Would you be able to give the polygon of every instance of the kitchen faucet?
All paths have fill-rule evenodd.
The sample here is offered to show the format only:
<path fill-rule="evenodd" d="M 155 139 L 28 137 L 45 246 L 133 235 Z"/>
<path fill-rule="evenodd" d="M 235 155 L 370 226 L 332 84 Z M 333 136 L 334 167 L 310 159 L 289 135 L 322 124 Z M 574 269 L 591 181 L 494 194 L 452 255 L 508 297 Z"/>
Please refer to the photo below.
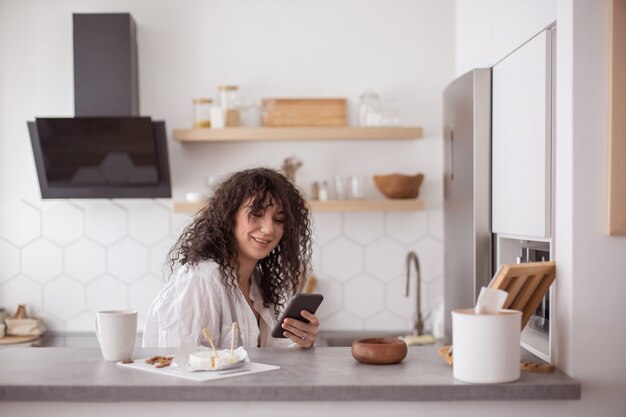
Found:
<path fill-rule="evenodd" d="M 404 296 L 409 297 L 409 281 L 411 264 L 415 264 L 416 278 L 416 309 L 415 320 L 413 324 L 413 335 L 418 336 L 422 335 L 424 325 L 423 322 L 421 312 L 421 278 L 419 261 L 417 255 L 413 250 L 407 253 L 405 261 L 405 265 L 403 277 L 404 285 Z"/>

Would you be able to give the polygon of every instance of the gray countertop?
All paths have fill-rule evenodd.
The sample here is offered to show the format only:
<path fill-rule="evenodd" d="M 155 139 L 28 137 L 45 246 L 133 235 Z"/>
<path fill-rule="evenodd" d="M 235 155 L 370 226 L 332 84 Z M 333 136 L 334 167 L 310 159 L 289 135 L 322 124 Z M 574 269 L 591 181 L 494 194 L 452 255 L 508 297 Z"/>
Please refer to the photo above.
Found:
<path fill-rule="evenodd" d="M 18 347 L 0 350 L 0 401 L 70 401 L 93 402 L 128 401 L 421 401 L 488 400 L 567 400 L 580 399 L 581 391 L 580 383 L 560 372 L 549 374 L 523 372 L 519 381 L 506 384 L 466 384 L 453 379 L 451 368 L 438 357 L 435 346 L 409 347 L 408 356 L 399 364 L 382 366 L 360 364 L 353 359 L 349 347 L 318 347 L 306 350 L 294 348 L 262 348 L 248 349 L 251 361 L 281 366 L 280 370 L 207 382 L 197 382 L 120 367 L 114 363 L 103 361 L 99 349 L 58 347 L 44 348 L 30 348 Z M 173 353 L 172 350 L 135 348 L 133 358 L 143 358 L 156 354 Z"/>

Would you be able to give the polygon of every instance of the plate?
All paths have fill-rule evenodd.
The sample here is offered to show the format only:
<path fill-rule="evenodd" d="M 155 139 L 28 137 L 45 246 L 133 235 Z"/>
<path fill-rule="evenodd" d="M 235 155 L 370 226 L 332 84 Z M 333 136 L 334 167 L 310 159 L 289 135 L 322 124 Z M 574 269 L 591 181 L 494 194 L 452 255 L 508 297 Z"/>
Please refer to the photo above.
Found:
<path fill-rule="evenodd" d="M 174 365 L 162 368 L 158 368 L 145 362 L 145 359 L 136 359 L 131 363 L 127 363 L 117 362 L 117 366 L 121 368 L 126 368 L 166 376 L 180 378 L 200 382 L 211 381 L 230 378 L 234 377 L 245 376 L 268 371 L 280 369 L 278 366 L 251 362 L 246 362 L 244 366 L 237 364 L 238 368 L 226 370 L 222 369 L 217 372 L 210 372 L 206 371 L 195 372 L 182 369 Z"/>

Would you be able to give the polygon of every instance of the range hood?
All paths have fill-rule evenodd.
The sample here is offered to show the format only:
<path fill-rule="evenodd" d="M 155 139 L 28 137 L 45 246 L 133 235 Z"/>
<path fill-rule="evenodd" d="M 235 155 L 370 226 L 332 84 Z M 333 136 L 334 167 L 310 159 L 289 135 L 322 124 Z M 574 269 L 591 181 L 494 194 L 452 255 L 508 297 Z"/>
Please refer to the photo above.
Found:
<path fill-rule="evenodd" d="M 142 198 L 171 197 L 171 192 L 165 122 L 139 116 L 138 67 L 135 23 L 129 13 L 106 14 L 73 14 L 74 90 L 75 117 L 38 117 L 28 124 L 42 198 Z"/>

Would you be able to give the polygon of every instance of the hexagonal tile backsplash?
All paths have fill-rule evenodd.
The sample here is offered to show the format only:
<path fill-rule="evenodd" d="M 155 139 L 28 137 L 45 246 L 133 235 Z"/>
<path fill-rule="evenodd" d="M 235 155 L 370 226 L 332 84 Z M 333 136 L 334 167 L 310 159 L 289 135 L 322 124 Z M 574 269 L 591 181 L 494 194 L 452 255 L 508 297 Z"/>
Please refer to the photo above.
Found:
<path fill-rule="evenodd" d="M 167 279 L 170 270 L 164 267 L 166 254 L 190 218 L 183 214 L 173 213 L 168 200 L 74 200 L 34 203 L 20 198 L 0 206 L 0 306 L 12 313 L 19 303 L 26 303 L 29 314 L 41 316 L 50 330 L 58 332 L 92 332 L 94 312 L 103 309 L 131 308 L 138 310 L 141 321 L 151 301 Z M 409 331 L 415 303 L 415 276 L 411 276 L 410 297 L 403 296 L 402 273 L 406 252 L 416 250 L 422 266 L 422 315 L 435 308 L 442 295 L 443 279 L 443 254 L 441 208 L 429 212 L 407 213 L 315 213 L 313 217 L 315 243 L 313 273 L 318 279 L 317 291 L 326 297 L 319 311 L 323 330 Z"/>

